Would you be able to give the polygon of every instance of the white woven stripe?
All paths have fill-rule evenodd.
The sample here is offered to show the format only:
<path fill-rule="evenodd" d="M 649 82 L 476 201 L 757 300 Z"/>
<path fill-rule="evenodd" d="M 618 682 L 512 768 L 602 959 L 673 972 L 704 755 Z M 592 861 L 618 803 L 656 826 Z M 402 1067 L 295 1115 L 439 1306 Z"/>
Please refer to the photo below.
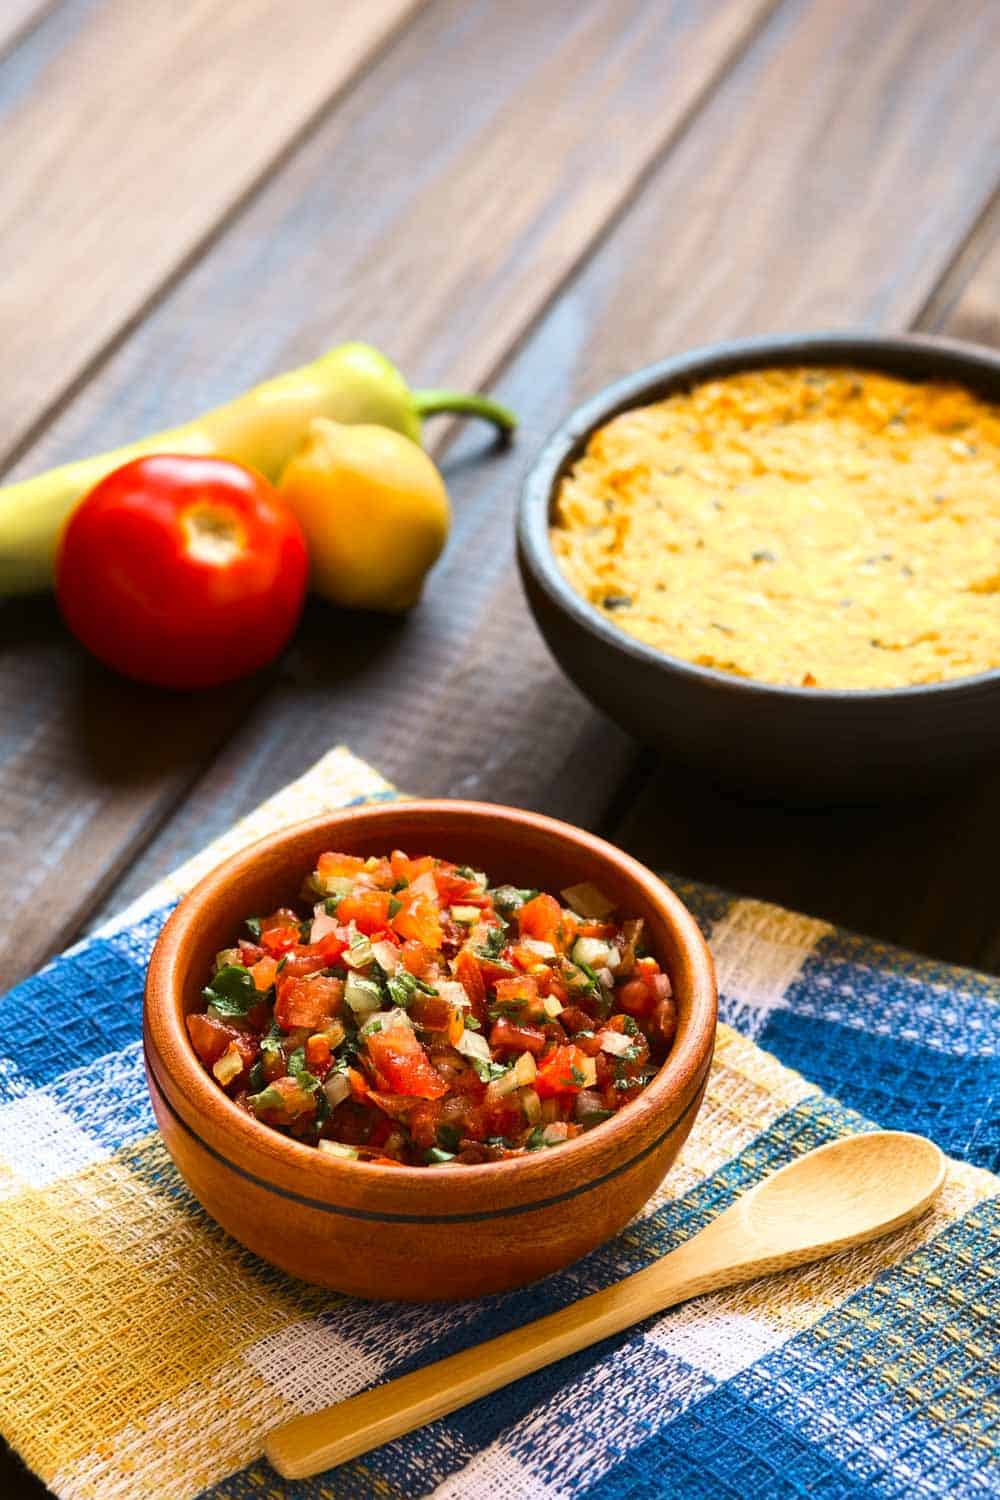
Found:
<path fill-rule="evenodd" d="M 830 924 L 793 913 L 761 901 L 737 900 L 714 927 L 709 939 L 715 962 L 722 1019 L 748 1037 L 759 1037 L 770 1014 L 782 1005 L 787 992 L 820 939 L 834 930 Z"/>
<path fill-rule="evenodd" d="M 100 1161 L 107 1160 L 111 1153 L 91 1139 L 57 1104 L 46 1092 L 37 1091 L 0 1107 L 0 1193 L 9 1197 L 25 1185 L 40 1188 Z"/>
<path fill-rule="evenodd" d="M 539 1480 L 537 1476 L 504 1448 L 501 1443 L 495 1442 L 481 1452 L 462 1469 L 441 1484 L 432 1492 L 433 1500 L 564 1500 L 567 1492 L 560 1488 L 553 1488 Z"/>
<path fill-rule="evenodd" d="M 238 1358 L 212 1373 L 210 1383 L 186 1387 L 181 1399 L 166 1400 L 138 1421 L 110 1435 L 101 1452 L 92 1452 L 56 1473 L 48 1483 L 63 1500 L 177 1500 L 181 1496 L 195 1495 L 258 1458 L 264 1433 L 294 1415 L 277 1390 L 251 1373 Z"/>
<path fill-rule="evenodd" d="M 370 1351 L 363 1350 L 325 1323 L 308 1319 L 293 1322 L 258 1341 L 242 1353 L 244 1360 L 301 1413 L 312 1412 L 323 1406 L 346 1398 L 377 1382 L 386 1367 L 385 1362 Z"/>

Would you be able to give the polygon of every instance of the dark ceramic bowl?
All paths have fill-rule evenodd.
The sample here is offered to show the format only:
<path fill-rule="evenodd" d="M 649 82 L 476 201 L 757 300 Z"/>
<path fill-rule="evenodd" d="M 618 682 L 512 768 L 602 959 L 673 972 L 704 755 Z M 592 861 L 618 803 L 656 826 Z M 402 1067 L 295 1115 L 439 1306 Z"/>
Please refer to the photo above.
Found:
<path fill-rule="evenodd" d="M 530 605 L 548 645 L 567 674 L 591 700 L 636 737 L 753 793 L 812 801 L 908 791 L 940 775 L 996 759 L 1000 753 L 1000 670 L 930 685 L 887 690 L 821 690 L 765 684 L 689 663 L 643 644 L 617 629 L 573 590 L 560 571 L 549 543 L 550 512 L 560 479 L 584 451 L 592 433 L 616 415 L 712 379 L 749 368 L 807 364 L 853 365 L 912 379 L 940 379 L 958 382 L 992 401 L 1000 402 L 1000 353 L 982 347 L 929 337 L 826 333 L 748 339 L 702 348 L 648 367 L 612 385 L 579 407 L 548 441 L 527 478 L 521 499 L 517 531 L 519 565 Z"/>

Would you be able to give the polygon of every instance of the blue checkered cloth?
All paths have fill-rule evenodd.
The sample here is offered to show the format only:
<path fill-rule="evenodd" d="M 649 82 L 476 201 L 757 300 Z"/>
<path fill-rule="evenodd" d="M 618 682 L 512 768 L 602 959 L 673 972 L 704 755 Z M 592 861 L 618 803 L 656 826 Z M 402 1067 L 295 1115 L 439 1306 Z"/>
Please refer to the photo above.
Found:
<path fill-rule="evenodd" d="M 722 1023 L 712 1081 L 692 1137 L 666 1185 L 618 1239 L 540 1284 L 496 1298 L 434 1307 L 360 1302 L 303 1285 L 259 1262 L 213 1226 L 178 1177 L 156 1134 L 142 1076 L 139 1034 L 143 973 L 156 933 L 195 870 L 10 993 L 0 1005 L 0 1229 L 7 1262 L 0 1316 L 0 1418 L 5 1434 L 49 1485 L 66 1498 L 410 1497 L 433 1493 L 452 1500 L 753 1500 L 999 1496 L 1000 1309 L 1000 985 L 986 976 L 924 960 L 765 904 L 673 879 L 710 940 L 719 970 Z M 922 1222 L 840 1258 L 687 1304 L 545 1370 L 313 1481 L 282 1482 L 258 1455 L 266 1428 L 520 1325 L 644 1266 L 685 1240 L 763 1176 L 806 1150 L 872 1124 L 928 1133 L 953 1157 L 939 1202 Z M 392 795 L 374 774 L 337 751 L 239 833 L 242 841 L 278 822 L 362 795 Z"/>

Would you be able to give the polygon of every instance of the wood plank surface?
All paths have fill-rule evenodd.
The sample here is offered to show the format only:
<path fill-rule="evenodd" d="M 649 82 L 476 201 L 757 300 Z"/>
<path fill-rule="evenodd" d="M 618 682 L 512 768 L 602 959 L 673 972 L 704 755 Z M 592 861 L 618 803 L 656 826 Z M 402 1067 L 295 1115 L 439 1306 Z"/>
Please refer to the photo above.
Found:
<path fill-rule="evenodd" d="M 426 602 L 406 625 L 356 622 L 315 609 L 277 690 L 259 707 L 111 899 L 120 903 L 337 740 L 346 740 L 409 790 L 482 796 L 532 806 L 613 830 L 651 862 L 730 884 L 807 908 L 827 909 L 843 884 L 864 886 L 868 929 L 891 936 L 925 931 L 920 880 L 890 842 L 923 811 L 895 810 L 882 825 L 884 865 L 870 880 L 854 858 L 879 843 L 878 822 L 837 812 L 810 825 L 794 815 L 761 814 L 744 824 L 712 790 L 659 769 L 633 818 L 618 815 L 648 771 L 636 768 L 637 746 L 586 705 L 555 668 L 528 619 L 511 561 L 511 515 L 518 482 L 545 434 L 581 397 L 617 374 L 688 344 L 734 334 L 827 323 L 904 326 L 921 312 L 989 196 L 1000 136 L 1000 116 L 983 6 L 892 3 L 876 8 L 853 0 L 839 5 L 785 6 L 652 178 L 629 214 L 542 321 L 498 386 L 526 420 L 517 448 L 492 465 L 476 464 L 470 438 L 449 454 L 448 473 L 459 510 L 455 539 Z M 958 869 L 955 902 L 968 898 L 967 925 L 934 932 L 938 951 L 969 956 L 994 918 L 973 900 L 976 880 Z M 952 835 L 942 813 L 924 861 L 940 860 Z M 837 844 L 845 850 L 835 880 L 826 876 Z M 892 900 L 879 900 L 882 882 L 899 874 Z M 330 639 L 352 643 L 331 654 Z"/>
<path fill-rule="evenodd" d="M 186 0 L 182 7 L 165 0 L 104 0 L 41 72 L 0 127 L 5 189 L 0 200 L 0 318 L 5 330 L 5 377 L 0 394 L 0 461 L 9 456 L 97 357 L 229 214 L 415 6 L 416 0 L 341 0 L 334 10 L 323 0 L 239 0 Z"/>
<path fill-rule="evenodd" d="M 283 168 L 280 175 L 134 334 L 18 467 L 18 473 L 164 425 L 348 336 L 365 336 L 384 344 L 426 382 L 484 379 L 635 189 L 657 154 L 768 6 L 722 0 L 692 8 L 687 0 L 559 0 L 539 10 L 534 1 L 448 0 L 425 11 Z M 180 700 L 132 688 L 99 671 L 68 643 L 50 605 L 31 603 L 0 608 L 0 701 L 22 705 L 0 722 L 0 878 L 18 917 L 0 937 L 0 982 L 11 981 L 64 941 L 233 728 L 238 728 L 267 679 L 198 700 Z M 300 652 L 289 658 L 274 686 L 275 704 L 301 700 L 306 721 L 331 674 L 340 686 L 341 735 L 357 734 L 361 695 L 406 692 L 381 642 L 397 640 L 407 653 L 426 640 L 422 674 L 435 674 L 451 659 L 452 640 L 435 614 L 421 613 L 413 628 L 354 618 L 334 621 L 318 607 Z M 300 766 L 319 753 L 332 729 L 326 721 L 298 736 Z M 73 850 L 74 882 L 52 881 L 50 871 Z M 41 852 L 29 872 L 22 870 L 25 840 Z M 465 587 L 466 609 L 476 616 L 475 588 Z M 356 646 L 330 651 L 331 632 Z"/>

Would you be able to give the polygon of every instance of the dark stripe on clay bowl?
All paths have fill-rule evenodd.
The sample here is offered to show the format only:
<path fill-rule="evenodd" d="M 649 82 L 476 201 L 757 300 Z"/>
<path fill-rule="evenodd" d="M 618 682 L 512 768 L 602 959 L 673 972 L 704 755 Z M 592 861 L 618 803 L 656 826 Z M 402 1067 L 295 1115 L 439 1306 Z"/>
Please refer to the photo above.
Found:
<path fill-rule="evenodd" d="M 545 445 L 525 481 L 517 521 L 518 560 L 529 604 L 549 648 L 571 680 L 604 712 L 638 738 L 752 796 L 798 801 L 863 800 L 913 792 L 964 769 L 991 766 L 1000 756 L 1000 670 L 933 684 L 882 690 L 832 690 L 772 685 L 698 666 L 645 645 L 622 632 L 575 592 L 560 571 L 549 542 L 550 515 L 558 485 L 597 429 L 617 415 L 711 380 L 749 369 L 802 365 L 856 366 L 908 379 L 953 381 L 1000 404 L 1000 353 L 975 345 L 924 336 L 884 336 L 855 333 L 818 333 L 739 340 L 702 348 L 643 369 L 608 387 L 577 408 Z"/>
<path fill-rule="evenodd" d="M 489 1210 L 448 1214 L 391 1213 L 366 1210 L 315 1198 L 282 1187 L 243 1168 L 212 1146 L 179 1112 L 167 1097 L 148 1053 L 144 1047 L 144 1059 L 151 1093 L 184 1132 L 217 1162 L 242 1179 L 278 1197 L 324 1213 L 375 1223 L 420 1225 L 474 1223 L 503 1219 L 539 1211 L 583 1196 L 635 1167 L 663 1145 L 688 1119 L 700 1105 L 711 1064 L 709 1060 L 691 1098 L 655 1139 L 640 1151 L 601 1176 L 541 1199 Z"/>

